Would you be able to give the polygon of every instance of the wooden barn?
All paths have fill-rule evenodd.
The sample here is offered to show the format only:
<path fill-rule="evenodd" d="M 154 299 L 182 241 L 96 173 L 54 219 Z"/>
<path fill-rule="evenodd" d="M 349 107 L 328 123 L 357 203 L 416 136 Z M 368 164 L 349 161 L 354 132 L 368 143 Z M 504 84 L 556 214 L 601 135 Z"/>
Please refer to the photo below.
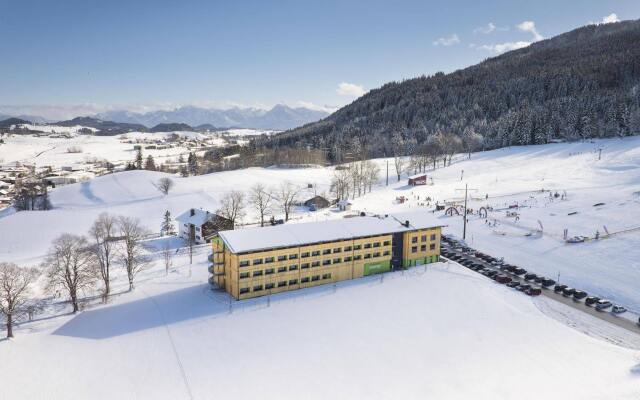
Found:
<path fill-rule="evenodd" d="M 408 177 L 408 184 L 411 186 L 426 185 L 427 183 L 427 175 L 424 173 L 419 174 L 413 175 Z"/>

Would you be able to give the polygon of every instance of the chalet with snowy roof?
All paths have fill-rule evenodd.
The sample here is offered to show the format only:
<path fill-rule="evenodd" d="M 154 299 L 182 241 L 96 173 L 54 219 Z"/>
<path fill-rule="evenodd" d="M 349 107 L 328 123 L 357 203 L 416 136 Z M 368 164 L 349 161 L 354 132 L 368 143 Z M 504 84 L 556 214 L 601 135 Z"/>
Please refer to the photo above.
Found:
<path fill-rule="evenodd" d="M 317 195 L 305 201 L 304 204 L 305 206 L 309 207 L 310 210 L 313 211 L 329 207 L 331 202 L 322 196 Z"/>
<path fill-rule="evenodd" d="M 179 224 L 179 230 L 180 236 L 186 240 L 191 239 L 194 244 L 202 244 L 207 243 L 221 231 L 230 230 L 234 229 L 233 223 L 228 219 L 205 210 L 193 208 L 181 214 L 176 219 Z"/>
<path fill-rule="evenodd" d="M 424 173 L 419 173 L 421 174 L 416 174 L 408 177 L 408 185 L 412 186 L 425 185 L 427 184 L 427 175 Z"/>

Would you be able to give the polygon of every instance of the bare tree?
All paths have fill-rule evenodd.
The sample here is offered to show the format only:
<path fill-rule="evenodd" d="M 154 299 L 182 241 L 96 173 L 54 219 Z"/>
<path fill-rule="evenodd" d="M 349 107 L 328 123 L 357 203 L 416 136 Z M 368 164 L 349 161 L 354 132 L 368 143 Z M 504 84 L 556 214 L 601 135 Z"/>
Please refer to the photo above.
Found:
<path fill-rule="evenodd" d="M 444 164 L 447 165 L 447 155 L 448 157 L 448 165 L 450 165 L 452 160 L 452 156 L 460 149 L 461 145 L 461 141 L 459 137 L 454 134 L 450 133 L 439 132 L 436 136 L 438 142 L 443 152 L 444 156 Z"/>
<path fill-rule="evenodd" d="M 392 149 L 394 160 L 394 164 L 396 172 L 397 178 L 398 183 L 405 168 L 404 152 L 405 154 L 405 144 L 404 140 L 402 136 L 399 132 L 394 132 L 391 140 L 392 144 Z"/>
<path fill-rule="evenodd" d="M 92 242 L 91 250 L 93 254 L 93 266 L 97 276 L 103 281 L 103 299 L 105 302 L 110 293 L 110 275 L 112 262 L 115 255 L 115 240 L 117 218 L 107 213 L 101 213 L 95 221 L 89 231 L 89 237 Z"/>
<path fill-rule="evenodd" d="M 30 287 L 39 274 L 35 268 L 21 268 L 12 263 L 0 263 L 0 314 L 4 315 L 6 323 L 7 334 L 7 338 L 13 338 L 13 324 L 16 318 L 21 314 L 27 310 L 24 307 L 28 299 L 30 292 Z"/>
<path fill-rule="evenodd" d="M 339 168 L 337 167 L 334 171 L 332 176 L 331 183 L 331 190 L 335 195 L 338 200 L 348 199 L 349 195 L 349 181 L 350 183 L 349 171 L 345 168 L 341 167 Z"/>
<path fill-rule="evenodd" d="M 162 194 L 167 195 L 173 187 L 175 182 L 171 179 L 167 177 L 162 177 L 164 178 L 160 178 L 155 186 Z"/>
<path fill-rule="evenodd" d="M 173 251 L 169 245 L 169 243 L 165 244 L 162 250 L 162 254 L 165 267 L 165 272 L 167 276 L 169 271 L 173 263 Z"/>
<path fill-rule="evenodd" d="M 260 215 L 260 221 L 261 227 L 263 227 L 266 213 L 268 213 L 272 206 L 274 196 L 271 190 L 267 188 L 261 183 L 258 183 L 251 187 L 249 198 L 249 202 Z"/>
<path fill-rule="evenodd" d="M 216 213 L 230 220 L 235 228 L 236 222 L 240 221 L 244 217 L 245 213 L 245 208 L 244 193 L 239 191 L 231 191 L 224 195 L 220 202 L 220 207 Z"/>
<path fill-rule="evenodd" d="M 122 240 L 121 261 L 127 273 L 129 285 L 129 290 L 133 290 L 135 276 L 150 265 L 149 260 L 142 246 L 142 241 L 147 233 L 146 229 L 142 227 L 138 219 L 134 218 L 121 216 L 118 220 L 118 227 L 120 236 Z"/>
<path fill-rule="evenodd" d="M 290 182 L 286 181 L 279 186 L 277 194 L 277 199 L 285 215 L 285 221 L 288 221 L 290 214 L 297 199 L 298 194 L 299 190 Z"/>
<path fill-rule="evenodd" d="M 462 146 L 468 154 L 468 158 L 471 158 L 471 153 L 475 151 L 482 146 L 483 139 L 482 135 L 476 133 L 473 127 L 466 127 L 463 133 L 462 140 Z"/>
<path fill-rule="evenodd" d="M 67 291 L 69 297 L 72 304 L 74 313 L 79 310 L 78 302 L 78 298 L 82 291 L 92 288 L 95 282 L 95 275 L 92 265 L 92 255 L 89 248 L 89 243 L 85 237 L 71 234 L 63 234 L 53 241 L 49 254 L 44 263 L 47 270 L 48 290 L 54 290 L 61 288 Z"/>

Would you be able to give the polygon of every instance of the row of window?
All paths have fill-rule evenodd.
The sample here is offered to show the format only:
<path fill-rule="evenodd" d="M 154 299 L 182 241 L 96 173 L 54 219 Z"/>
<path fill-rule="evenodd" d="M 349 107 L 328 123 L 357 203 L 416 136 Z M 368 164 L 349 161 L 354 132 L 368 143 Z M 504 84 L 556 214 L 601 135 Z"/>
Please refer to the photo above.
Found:
<path fill-rule="evenodd" d="M 300 255 L 301 258 L 316 257 L 322 255 L 335 254 L 343 252 L 355 251 L 363 249 L 378 248 L 382 246 L 388 246 L 392 243 L 389 241 L 385 241 L 383 242 L 366 243 L 363 245 L 358 245 L 342 247 L 338 247 L 331 249 L 318 250 L 310 252 L 302 252 Z M 277 261 L 293 260 L 298 258 L 298 254 L 290 254 L 288 255 L 283 255 L 276 257 L 257 258 L 251 261 L 251 264 L 249 260 L 240 261 L 240 267 L 245 267 L 251 265 L 255 265 L 268 264 Z"/>
<path fill-rule="evenodd" d="M 383 256 L 389 256 L 391 251 L 385 251 L 381 253 L 379 252 L 369 253 L 362 255 L 349 256 L 342 258 L 326 259 L 322 261 L 315 261 L 311 263 L 303 263 L 299 266 L 295 264 L 288 266 L 282 266 L 277 268 L 277 272 L 279 273 L 298 270 L 298 266 L 301 269 L 305 269 L 328 265 L 337 264 L 365 259 L 377 258 Z M 256 270 L 251 273 L 249 272 L 241 272 L 239 276 L 241 280 L 251 277 L 249 276 L 257 277 L 265 275 L 271 275 L 276 273 L 276 268 L 269 268 L 262 270 Z"/>
<path fill-rule="evenodd" d="M 417 253 L 418 251 L 418 246 L 412 246 L 411 248 L 411 252 L 413 253 Z M 423 252 L 427 251 L 427 246 L 425 245 L 421 245 L 420 247 L 420 251 Z M 429 250 L 435 250 L 436 246 L 435 244 L 430 244 L 429 246 Z"/>
<path fill-rule="evenodd" d="M 411 243 L 418 243 L 418 238 L 419 237 L 415 236 L 411 238 Z M 421 242 L 426 242 L 427 240 L 427 235 L 422 235 L 420 239 L 421 239 Z M 431 234 L 430 236 L 430 240 L 433 241 L 437 240 L 436 239 L 436 234 Z"/>
<path fill-rule="evenodd" d="M 263 285 L 262 284 L 253 286 L 253 288 L 240 288 L 240 294 L 245 294 L 251 292 L 259 292 L 265 290 L 270 290 L 276 287 L 276 283 L 268 283 Z M 322 275 L 316 275 L 309 277 L 304 277 L 300 279 L 300 283 L 316 282 L 322 280 L 327 280 L 331 279 L 331 273 L 327 273 Z M 277 288 L 285 287 L 289 285 L 298 285 L 298 279 L 292 279 L 287 281 L 286 280 L 277 282 Z"/>

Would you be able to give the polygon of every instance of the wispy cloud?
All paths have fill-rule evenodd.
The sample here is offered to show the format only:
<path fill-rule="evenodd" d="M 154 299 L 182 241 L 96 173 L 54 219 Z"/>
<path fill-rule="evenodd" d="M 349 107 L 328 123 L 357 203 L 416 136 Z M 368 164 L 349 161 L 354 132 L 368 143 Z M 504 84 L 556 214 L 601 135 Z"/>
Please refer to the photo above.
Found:
<path fill-rule="evenodd" d="M 477 49 L 489 51 L 496 54 L 500 54 L 505 52 L 522 48 L 529 46 L 532 42 L 522 41 L 517 41 L 515 42 L 509 42 L 494 44 L 476 46 Z"/>
<path fill-rule="evenodd" d="M 534 21 L 523 21 L 523 22 L 517 25 L 517 27 L 520 31 L 527 32 L 531 33 L 533 36 L 533 41 L 539 41 L 545 38 L 537 31 Z"/>
<path fill-rule="evenodd" d="M 338 107 L 323 105 L 318 105 L 314 103 L 306 101 L 298 101 L 298 105 L 296 106 L 305 108 L 311 110 L 329 112 L 327 113 L 332 113 L 338 109 Z"/>
<path fill-rule="evenodd" d="M 336 90 L 337 94 L 342 96 L 359 97 L 365 93 L 363 86 L 351 83 L 343 82 L 338 85 L 338 87 Z"/>
<path fill-rule="evenodd" d="M 453 34 L 445 37 L 441 37 L 435 40 L 433 43 L 434 46 L 451 46 L 460 43 L 460 40 L 457 34 Z"/>
<path fill-rule="evenodd" d="M 487 25 L 478 27 L 473 30 L 474 35 L 475 34 L 488 34 L 499 31 L 507 31 L 510 29 L 507 27 L 502 27 L 496 26 L 493 22 L 489 22 Z"/>
<path fill-rule="evenodd" d="M 615 23 L 620 21 L 616 13 L 611 13 L 610 15 L 603 17 L 601 23 L 604 24 Z"/>

